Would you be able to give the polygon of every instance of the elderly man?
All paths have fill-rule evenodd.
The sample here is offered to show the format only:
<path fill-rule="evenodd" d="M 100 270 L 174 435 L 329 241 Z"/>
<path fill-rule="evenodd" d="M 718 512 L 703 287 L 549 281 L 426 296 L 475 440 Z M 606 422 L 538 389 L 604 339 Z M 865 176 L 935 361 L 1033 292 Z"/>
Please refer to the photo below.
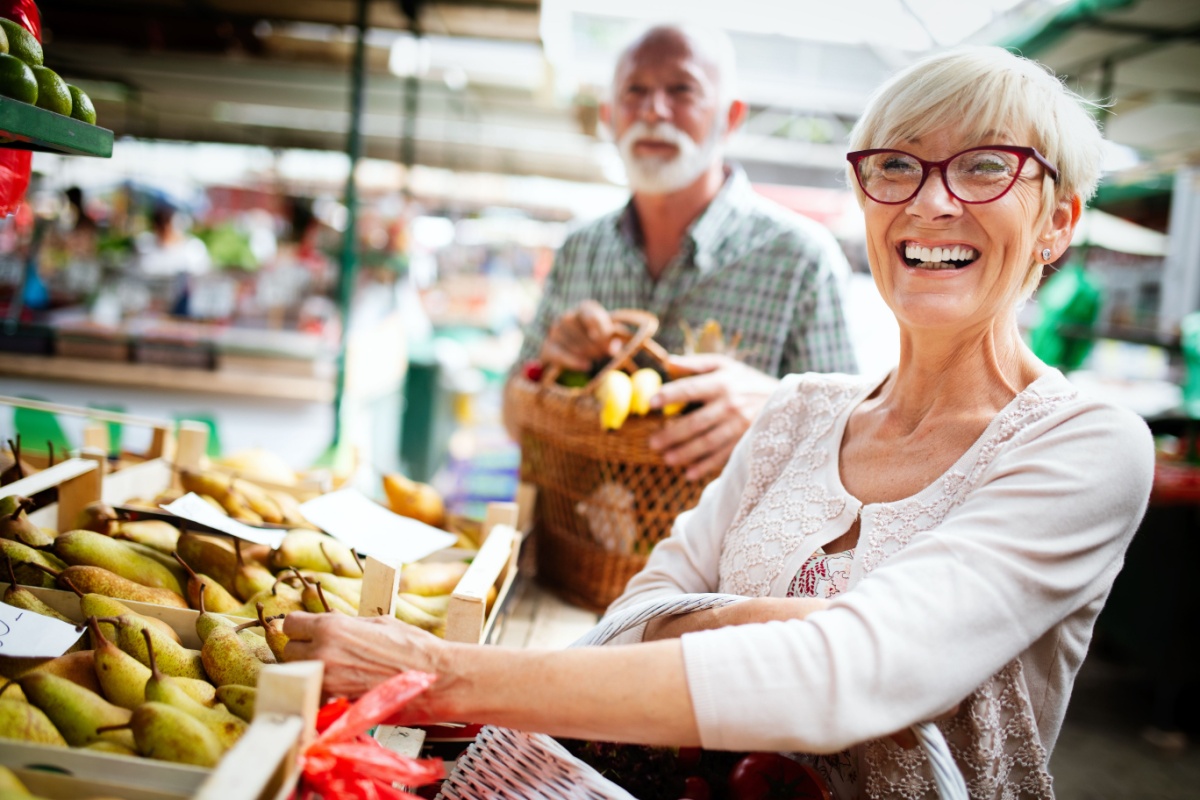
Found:
<path fill-rule="evenodd" d="M 518 363 L 534 358 L 568 369 L 584 370 L 616 349 L 608 309 L 639 308 L 655 313 L 661 321 L 657 339 L 672 353 L 682 350 L 685 324 L 697 329 L 709 319 L 718 321 L 727 335 L 741 335 L 737 355 L 698 355 L 673 358 L 673 367 L 690 375 L 667 383 L 652 404 L 695 403 L 701 407 L 674 420 L 650 441 L 668 464 L 685 466 L 691 480 L 719 470 L 785 373 L 857 371 L 843 316 L 839 283 L 849 269 L 837 243 L 826 229 L 772 204 L 754 193 L 742 169 L 723 163 L 723 150 L 730 135 L 746 118 L 747 104 L 732 98 L 734 62 L 731 44 L 722 33 L 679 27 L 655 27 L 638 38 L 619 56 L 613 81 L 611 102 L 601 108 L 602 119 L 613 133 L 628 175 L 633 198 L 624 208 L 573 233 L 560 249 Z"/>

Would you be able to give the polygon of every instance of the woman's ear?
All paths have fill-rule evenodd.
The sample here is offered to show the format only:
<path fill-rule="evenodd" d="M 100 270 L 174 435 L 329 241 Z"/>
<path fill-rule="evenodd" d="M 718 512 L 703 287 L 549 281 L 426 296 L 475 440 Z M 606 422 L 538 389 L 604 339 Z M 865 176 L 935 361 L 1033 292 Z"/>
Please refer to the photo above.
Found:
<path fill-rule="evenodd" d="M 1081 218 L 1082 210 L 1082 202 L 1078 194 L 1059 202 L 1039 238 L 1037 261 L 1052 262 L 1060 258 L 1070 245 L 1075 228 Z M 1045 247 L 1051 251 L 1051 258 L 1042 259 L 1041 252 Z"/>

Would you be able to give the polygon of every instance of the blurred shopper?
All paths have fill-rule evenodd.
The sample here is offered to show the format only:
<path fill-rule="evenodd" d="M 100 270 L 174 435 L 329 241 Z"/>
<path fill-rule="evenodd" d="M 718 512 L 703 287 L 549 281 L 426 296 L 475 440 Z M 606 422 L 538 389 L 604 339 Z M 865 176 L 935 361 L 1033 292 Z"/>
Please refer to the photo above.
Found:
<path fill-rule="evenodd" d="M 710 318 L 742 339 L 738 357 L 707 355 L 675 358 L 675 368 L 696 375 L 667 384 L 654 404 L 697 403 L 702 407 L 675 420 L 650 441 L 671 465 L 687 465 L 692 480 L 719 469 L 785 373 L 857 371 L 842 308 L 841 283 L 850 270 L 834 237 L 819 224 L 791 213 L 755 194 L 743 170 L 722 160 L 725 143 L 747 115 L 747 104 L 734 98 L 733 46 L 721 32 L 679 27 L 655 27 L 633 42 L 617 59 L 610 100 L 600 112 L 614 134 L 633 194 L 625 208 L 591 223 L 569 237 L 558 254 L 518 363 L 535 358 L 573 370 L 588 370 L 615 347 L 609 310 L 634 307 L 655 313 L 661 322 L 657 339 L 671 352 L 680 352 L 684 344 L 683 323 L 697 330 Z"/>
<path fill-rule="evenodd" d="M 138 270 L 146 277 L 169 279 L 171 284 L 171 299 L 169 304 L 171 313 L 181 316 L 188 316 L 192 283 L 194 277 L 208 272 L 212 265 L 207 249 L 202 241 L 185 230 L 181 219 L 174 206 L 164 202 L 156 205 L 151 217 L 151 231 L 139 240 Z"/>

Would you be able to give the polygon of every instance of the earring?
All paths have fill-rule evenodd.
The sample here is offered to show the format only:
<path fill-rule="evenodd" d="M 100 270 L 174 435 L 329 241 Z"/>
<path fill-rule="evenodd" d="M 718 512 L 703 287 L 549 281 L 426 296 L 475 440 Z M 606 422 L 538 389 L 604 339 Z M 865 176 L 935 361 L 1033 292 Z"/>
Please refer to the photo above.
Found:
<path fill-rule="evenodd" d="M 1044 248 L 1041 253 L 1042 259 L 1048 263 L 1051 259 L 1052 251 L 1048 248 Z"/>

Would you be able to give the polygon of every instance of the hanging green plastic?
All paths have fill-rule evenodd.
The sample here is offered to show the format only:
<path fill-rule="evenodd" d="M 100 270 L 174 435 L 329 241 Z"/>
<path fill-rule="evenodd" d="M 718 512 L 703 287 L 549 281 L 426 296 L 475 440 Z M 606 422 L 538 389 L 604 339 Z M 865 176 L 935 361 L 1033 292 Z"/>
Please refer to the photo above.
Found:
<path fill-rule="evenodd" d="M 1041 319 L 1030 333 L 1030 345 L 1036 355 L 1046 363 L 1066 371 L 1077 369 L 1081 366 L 1090 352 L 1093 342 L 1091 331 L 1098 317 L 1103 300 L 1103 289 L 1101 284 L 1078 264 L 1074 263 L 1062 268 L 1045 283 L 1038 293 L 1038 303 L 1042 313 Z"/>

